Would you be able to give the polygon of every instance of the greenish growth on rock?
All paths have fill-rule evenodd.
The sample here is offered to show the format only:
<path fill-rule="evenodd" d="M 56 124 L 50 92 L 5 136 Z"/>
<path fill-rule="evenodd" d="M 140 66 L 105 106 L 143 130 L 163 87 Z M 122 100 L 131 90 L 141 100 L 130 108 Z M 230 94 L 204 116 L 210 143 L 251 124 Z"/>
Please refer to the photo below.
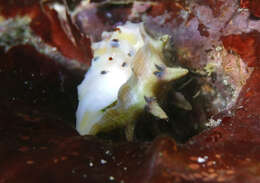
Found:
<path fill-rule="evenodd" d="M 62 65 L 70 70 L 77 70 L 77 72 L 81 72 L 87 70 L 86 66 L 75 60 L 69 59 L 62 55 L 56 47 L 51 46 L 46 43 L 38 36 L 33 31 L 30 26 L 31 20 L 31 18 L 27 16 L 22 16 L 24 17 L 16 16 L 18 17 L 6 19 L 0 22 L 0 46 L 4 47 L 4 48 L 6 52 L 10 50 L 12 48 L 19 45 L 29 45 L 34 47 L 39 53 L 43 54 L 57 62 L 57 63 Z"/>
<path fill-rule="evenodd" d="M 30 18 L 25 16 L 26 17 L 17 17 L 13 19 L 9 19 L 0 23 L 0 29 L 1 27 L 0 34 L 0 45 L 4 47 L 5 47 L 6 52 L 7 51 L 12 47 L 23 44 L 29 43 L 32 36 L 31 37 L 32 32 L 29 26 L 31 20 Z"/>

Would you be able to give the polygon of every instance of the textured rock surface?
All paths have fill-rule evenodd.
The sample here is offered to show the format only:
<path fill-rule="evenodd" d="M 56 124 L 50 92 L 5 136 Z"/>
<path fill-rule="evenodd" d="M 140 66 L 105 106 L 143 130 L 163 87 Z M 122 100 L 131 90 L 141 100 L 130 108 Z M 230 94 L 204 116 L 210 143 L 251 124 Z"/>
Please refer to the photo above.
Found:
<path fill-rule="evenodd" d="M 221 119 L 222 123 L 218 126 L 195 135 L 183 144 L 179 144 L 169 137 L 158 137 L 151 142 L 142 142 L 128 143 L 120 140 L 114 141 L 106 140 L 95 137 L 79 137 L 72 126 L 75 120 L 74 115 L 77 99 L 75 88 L 82 78 L 80 74 L 74 73 L 60 65 L 54 60 L 45 55 L 38 53 L 36 49 L 29 45 L 17 46 L 5 52 L 2 46 L 0 50 L 0 82 L 2 86 L 0 94 L 0 183 L 67 182 L 89 182 L 93 183 L 112 182 L 126 183 L 131 182 L 149 183 L 158 182 L 204 182 L 251 183 L 260 182 L 260 59 L 260 43 L 259 20 L 255 17 L 259 16 L 259 1 L 240 1 L 241 7 L 250 9 L 251 14 L 246 10 L 238 10 L 240 7 L 236 0 L 232 1 L 211 0 L 207 1 L 194 1 L 190 4 L 182 4 L 172 1 L 168 1 L 152 6 L 148 12 L 151 17 L 151 22 L 156 20 L 156 16 L 161 15 L 158 21 L 164 18 L 167 23 L 162 23 L 162 30 L 175 32 L 177 51 L 185 48 L 185 52 L 179 52 L 179 60 L 191 68 L 199 68 L 204 66 L 207 56 L 204 52 L 215 42 L 223 45 L 225 49 L 240 56 L 248 65 L 254 69 L 242 90 L 235 105 L 230 109 L 231 115 L 224 112 L 215 115 L 214 119 Z M 17 14 L 23 15 L 28 14 L 32 17 L 32 29 L 47 43 L 57 48 L 64 56 L 88 62 L 91 52 L 86 56 L 74 46 L 55 22 L 49 23 L 53 16 L 47 17 L 42 12 L 37 1 L 28 0 L 21 2 L 17 0 L 12 3 L 5 1 L 0 1 L 0 7 L 5 9 L 1 12 L 3 16 L 11 17 Z M 175 132 L 187 137 L 191 134 L 186 132 L 185 125 L 180 127 Z M 188 17 L 184 22 L 178 17 L 186 15 L 186 7 L 194 7 Z M 165 9 L 172 13 L 165 15 Z M 159 29 L 156 23 L 153 29 Z"/>
<path fill-rule="evenodd" d="M 63 30 L 62 25 L 65 22 L 60 22 L 56 12 L 48 6 L 48 1 L 33 0 L 17 1 L 8 1 L 0 0 L 1 13 L 1 17 L 7 18 L 21 16 L 27 16 L 31 18 L 31 22 L 30 26 L 34 33 L 38 36 L 45 42 L 50 45 L 53 46 L 65 56 L 71 59 L 77 59 L 77 60 L 85 63 L 89 63 L 91 55 L 90 48 L 90 44 L 89 39 L 85 38 L 86 37 L 81 37 L 81 34 L 75 34 L 76 30 L 72 26 L 71 31 L 73 36 L 68 37 L 66 33 Z M 72 41 L 74 35 L 75 42 Z"/>

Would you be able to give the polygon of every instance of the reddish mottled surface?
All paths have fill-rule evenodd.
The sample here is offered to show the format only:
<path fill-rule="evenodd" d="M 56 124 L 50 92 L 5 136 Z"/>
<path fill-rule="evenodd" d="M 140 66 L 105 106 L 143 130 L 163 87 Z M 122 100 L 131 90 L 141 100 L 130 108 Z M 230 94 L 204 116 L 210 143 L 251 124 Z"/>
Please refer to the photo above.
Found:
<path fill-rule="evenodd" d="M 0 1 L 1 9 L 1 14 L 8 17 L 11 17 L 19 15 L 21 16 L 24 15 L 28 15 L 28 13 L 31 17 L 35 17 L 37 15 L 38 7 L 38 2 L 39 4 L 40 0 L 18 0 L 8 1 L 2 0 Z"/>
<path fill-rule="evenodd" d="M 258 0 L 240 0 L 240 4 L 242 8 L 249 8 L 250 12 L 255 16 L 258 17 L 260 17 L 260 5 Z"/>
<path fill-rule="evenodd" d="M 209 32 L 207 31 L 207 27 L 203 24 L 199 24 L 198 28 L 198 32 L 199 31 L 201 36 L 209 37 L 207 36 L 209 36 Z"/>
<path fill-rule="evenodd" d="M 91 57 L 90 40 L 85 37 L 78 32 L 77 31 L 74 27 L 70 27 L 73 28 L 75 29 L 71 30 L 75 40 L 77 40 L 75 42 L 71 41 L 73 40 L 67 36 L 61 26 L 61 22 L 58 18 L 57 13 L 53 10 L 49 9 L 46 4 L 44 8 L 44 14 L 42 11 L 42 16 L 38 16 L 35 21 L 32 22 L 31 26 L 37 35 L 40 35 L 45 40 L 53 45 L 58 48 L 63 55 L 68 57 L 69 58 L 77 59 L 78 60 L 85 63 L 85 64 L 89 64 L 90 60 Z M 45 24 L 42 24 L 38 22 L 45 22 Z M 41 31 L 44 30 L 47 29 L 46 31 Z M 74 36 L 75 34 L 77 37 Z"/>
<path fill-rule="evenodd" d="M 64 32 L 61 26 L 61 23 L 58 18 L 56 12 L 48 8 L 47 3 L 42 3 L 40 6 L 40 0 L 30 0 L 22 1 L 18 0 L 12 1 L 7 1 L 1 0 L 0 3 L 1 15 L 7 18 L 17 16 L 28 16 L 32 19 L 31 26 L 32 29 L 36 35 L 43 39 L 43 41 L 55 47 L 65 56 L 71 59 L 76 59 L 86 64 L 89 64 L 91 56 L 90 43 L 89 39 L 84 38 L 86 37 L 81 37 L 80 41 L 76 42 L 76 44 L 71 41 Z"/>
<path fill-rule="evenodd" d="M 78 26 L 81 31 L 90 37 L 92 41 L 97 41 L 101 39 L 101 36 L 102 32 L 107 31 L 112 31 L 118 25 L 122 24 L 126 22 L 131 10 L 131 4 L 121 5 L 117 6 L 113 5 L 105 5 L 98 7 L 98 5 L 94 3 L 92 4 L 91 4 L 86 7 L 82 7 L 82 9 L 79 13 L 75 15 L 75 22 Z"/>
<path fill-rule="evenodd" d="M 205 1 L 197 1 L 203 4 L 196 5 L 193 15 L 184 22 L 186 29 L 179 22 L 173 26 L 178 28 L 164 27 L 175 31 L 178 36 L 177 43 L 184 43 L 179 46 L 191 51 L 191 62 L 195 62 L 196 54 L 202 52 L 194 43 L 199 40 L 206 44 L 213 43 L 207 40 L 217 39 L 230 52 L 240 55 L 247 64 L 255 69 L 247 81 L 242 90 L 236 104 L 232 109 L 232 115 L 227 116 L 223 113 L 216 115 L 223 120 L 220 126 L 205 131 L 188 140 L 185 144 L 177 144 L 171 137 L 161 136 L 150 142 L 125 142 L 119 140 L 115 142 L 95 137 L 80 137 L 73 128 L 75 119 L 74 115 L 77 103 L 76 87 L 83 76 L 64 68 L 46 56 L 38 53 L 34 48 L 28 45 L 15 47 L 6 52 L 0 47 L 0 82 L 2 86 L 0 94 L 0 183 L 23 183 L 46 182 L 50 183 L 65 182 L 88 182 L 92 183 L 115 182 L 120 183 L 124 182 L 147 183 L 172 182 L 189 183 L 198 182 L 255 183 L 260 182 L 260 60 L 260 34 L 255 27 L 238 27 L 239 21 L 229 26 L 240 31 L 235 34 L 231 34 L 230 30 L 224 29 L 227 24 L 217 13 L 209 24 L 205 24 L 207 15 L 211 21 L 212 17 L 206 14 L 200 14 L 200 10 L 207 13 L 209 5 L 219 1 L 210 1 L 210 4 L 205 4 Z M 202 35 L 198 21 L 208 28 L 209 37 Z M 189 35 L 196 34 L 192 37 L 185 38 L 185 34 Z M 230 15 L 227 9 L 222 15 Z M 247 15 L 242 13 L 238 18 L 242 17 Z M 246 18 L 242 22 L 251 22 Z M 54 27 L 51 31 L 58 31 Z M 221 25 L 218 30 L 216 25 Z M 45 37 L 45 32 L 40 36 Z M 37 24 L 42 25 L 41 20 Z M 222 33 L 218 32 L 222 27 Z M 66 46 L 69 42 L 63 42 Z M 230 0 L 226 3 L 234 2 Z M 5 5 L 1 2 L 1 7 Z"/>
<path fill-rule="evenodd" d="M 198 4 L 206 6 L 209 6 L 213 11 L 213 15 L 215 16 L 219 16 L 221 11 L 222 11 L 221 8 L 221 7 L 223 4 L 223 2 L 218 0 L 198 0 L 198 2 L 197 0 Z"/>
<path fill-rule="evenodd" d="M 92 182 L 102 182 L 109 180 L 109 176 L 113 176 L 117 179 L 127 178 L 128 172 L 134 172 L 135 167 L 142 162 L 143 153 L 143 149 L 147 148 L 145 144 L 129 144 L 124 142 L 120 145 L 90 137 L 85 140 L 77 134 L 73 127 L 75 119 L 74 116 L 77 98 L 76 93 L 76 86 L 82 78 L 75 73 L 71 73 L 55 63 L 55 62 L 40 54 L 33 48 L 29 46 L 19 46 L 12 49 L 5 55 L 2 48 L 0 54 L 1 58 L 0 71 L 1 83 L 4 87 L 1 90 L 0 101 L 0 129 L 1 133 L 0 150 L 0 183 L 10 182 L 14 183 L 29 182 L 70 182 L 74 181 L 79 182 L 85 182 L 86 178 Z M 123 157 L 128 156 L 132 160 L 131 162 Z"/>
<path fill-rule="evenodd" d="M 165 12 L 169 12 L 171 14 L 172 18 L 174 18 L 178 15 L 179 11 L 185 7 L 184 2 L 186 1 L 175 2 L 168 0 L 167 0 L 162 3 L 155 4 L 155 5 L 150 8 L 148 12 L 149 14 L 150 15 L 154 17 L 157 16 L 164 14 Z"/>
<path fill-rule="evenodd" d="M 239 35 L 227 36 L 222 38 L 223 43 L 226 48 L 235 52 L 241 56 L 248 64 L 250 66 L 259 66 L 260 62 L 259 63 L 260 49 L 260 43 L 259 45 L 260 40 L 260 36 L 259 32 L 251 32 L 251 33 Z"/>

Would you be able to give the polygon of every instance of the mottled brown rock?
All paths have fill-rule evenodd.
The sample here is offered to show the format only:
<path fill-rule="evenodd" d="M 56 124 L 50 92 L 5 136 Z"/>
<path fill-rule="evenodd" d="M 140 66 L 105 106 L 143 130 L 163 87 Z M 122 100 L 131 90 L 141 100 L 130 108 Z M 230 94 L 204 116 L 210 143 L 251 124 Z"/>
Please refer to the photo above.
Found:
<path fill-rule="evenodd" d="M 255 31 L 252 32 L 247 34 L 246 34 L 226 36 L 222 38 L 223 43 L 226 48 L 235 52 L 241 56 L 247 63 L 250 66 L 259 66 L 259 61 L 258 61 L 260 53 L 260 49 L 259 44 L 260 40 L 260 36 L 259 32 Z"/>
<path fill-rule="evenodd" d="M 16 46 L 5 52 L 3 47 L 0 48 L 0 82 L 2 86 L 0 92 L 0 183 L 22 183 L 47 182 L 51 183 L 64 182 L 80 182 L 100 183 L 107 182 L 128 183 L 132 182 L 141 183 L 177 182 L 184 183 L 200 182 L 253 183 L 260 182 L 260 58 L 260 37 L 258 20 L 251 20 L 248 13 L 235 11 L 239 4 L 237 0 L 219 1 L 193 1 L 194 9 L 184 22 L 175 21 L 174 17 L 178 19 L 178 12 L 185 9 L 190 4 L 179 4 L 174 1 L 158 4 L 147 12 L 156 20 L 156 15 L 163 15 L 166 7 L 172 12 L 176 7 L 176 12 L 172 13 L 172 19 L 166 14 L 166 24 L 162 25 L 164 32 L 173 31 L 176 38 L 177 49 L 185 49 L 191 59 L 186 59 L 187 66 L 200 68 L 210 50 L 206 49 L 214 43 L 223 44 L 224 48 L 234 55 L 239 55 L 248 66 L 252 67 L 253 71 L 243 87 L 235 104 L 229 111 L 223 111 L 214 115 L 214 119 L 219 119 L 223 122 L 218 126 L 201 132 L 186 140 L 191 134 L 189 125 L 196 123 L 204 114 L 200 107 L 201 103 L 197 104 L 193 101 L 192 105 L 197 107 L 196 115 L 180 111 L 180 115 L 174 115 L 177 109 L 168 109 L 182 124 L 175 124 L 175 137 L 183 137 L 185 143 L 179 145 L 180 140 L 165 136 L 158 137 L 151 142 L 126 142 L 120 139 L 113 141 L 92 136 L 82 137 L 77 134 L 74 128 L 75 119 L 74 115 L 77 104 L 76 86 L 82 79 L 83 75 L 79 73 L 74 73 L 46 55 L 38 53 L 36 49 L 29 45 L 22 45 Z M 54 12 L 48 10 L 47 16 L 41 12 L 36 1 L 21 1 L 0 2 L 0 6 L 6 8 L 3 12 L 6 17 L 18 14 L 34 14 L 31 26 L 39 28 L 37 35 L 41 36 L 44 41 L 58 47 L 61 52 L 68 52 L 66 56 L 78 59 L 77 51 L 69 52 L 71 42 L 64 31 L 57 24 L 58 20 Z M 180 116 L 195 116 L 185 123 Z M 147 119 L 146 124 L 148 128 L 153 125 Z M 190 85 L 188 89 L 192 91 L 194 85 Z M 201 23 L 203 29 L 198 29 Z M 259 2 L 253 6 L 258 7 Z M 35 11 L 40 14 L 30 13 Z M 37 28 L 32 29 L 37 33 Z M 180 59 L 186 60 L 181 55 Z M 251 4 L 258 1 L 250 1 Z M 148 130 L 144 128 L 143 133 Z"/>
<path fill-rule="evenodd" d="M 249 8 L 250 12 L 255 16 L 258 17 L 260 17 L 260 5 L 258 0 L 240 0 L 240 4 L 242 8 Z"/>
<path fill-rule="evenodd" d="M 78 35 L 77 42 L 73 43 L 69 37 L 66 34 L 62 28 L 62 23 L 57 16 L 57 13 L 53 10 L 49 9 L 47 1 L 37 0 L 30 0 L 22 1 L 16 0 L 14 1 L 0 1 L 0 8 L 4 11 L 1 11 L 0 15 L 6 18 L 9 18 L 17 16 L 27 16 L 32 19 L 31 23 L 31 27 L 34 33 L 42 39 L 46 43 L 52 46 L 57 48 L 62 54 L 70 59 L 75 59 L 86 64 L 89 64 L 92 53 L 90 47 L 90 40 L 80 34 L 77 30 L 73 29 L 73 33 Z M 49 2 L 54 2 L 53 0 Z"/>

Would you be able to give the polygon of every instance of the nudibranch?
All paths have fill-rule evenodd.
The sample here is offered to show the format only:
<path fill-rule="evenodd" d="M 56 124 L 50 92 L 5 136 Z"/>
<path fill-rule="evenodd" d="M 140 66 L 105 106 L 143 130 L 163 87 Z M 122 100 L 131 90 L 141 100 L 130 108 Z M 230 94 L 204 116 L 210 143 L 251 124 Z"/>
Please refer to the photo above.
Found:
<path fill-rule="evenodd" d="M 168 119 L 167 115 L 159 105 L 158 103 L 163 97 L 165 90 L 171 86 L 171 82 L 187 74 L 188 70 L 181 67 L 168 67 L 163 54 L 163 50 L 169 39 L 167 35 L 162 36 L 156 39 L 149 35 L 145 29 L 143 23 L 134 23 L 128 22 L 123 25 L 118 27 L 112 32 L 103 32 L 101 41 L 93 43 L 92 46 L 94 56 L 92 60 L 91 65 L 82 82 L 78 87 L 78 96 L 79 102 L 76 114 L 77 121 L 76 126 L 77 131 L 82 135 L 94 135 L 100 132 L 108 131 L 120 127 L 125 127 L 126 137 L 129 141 L 133 139 L 135 123 L 136 118 L 145 110 L 160 119 Z"/>

